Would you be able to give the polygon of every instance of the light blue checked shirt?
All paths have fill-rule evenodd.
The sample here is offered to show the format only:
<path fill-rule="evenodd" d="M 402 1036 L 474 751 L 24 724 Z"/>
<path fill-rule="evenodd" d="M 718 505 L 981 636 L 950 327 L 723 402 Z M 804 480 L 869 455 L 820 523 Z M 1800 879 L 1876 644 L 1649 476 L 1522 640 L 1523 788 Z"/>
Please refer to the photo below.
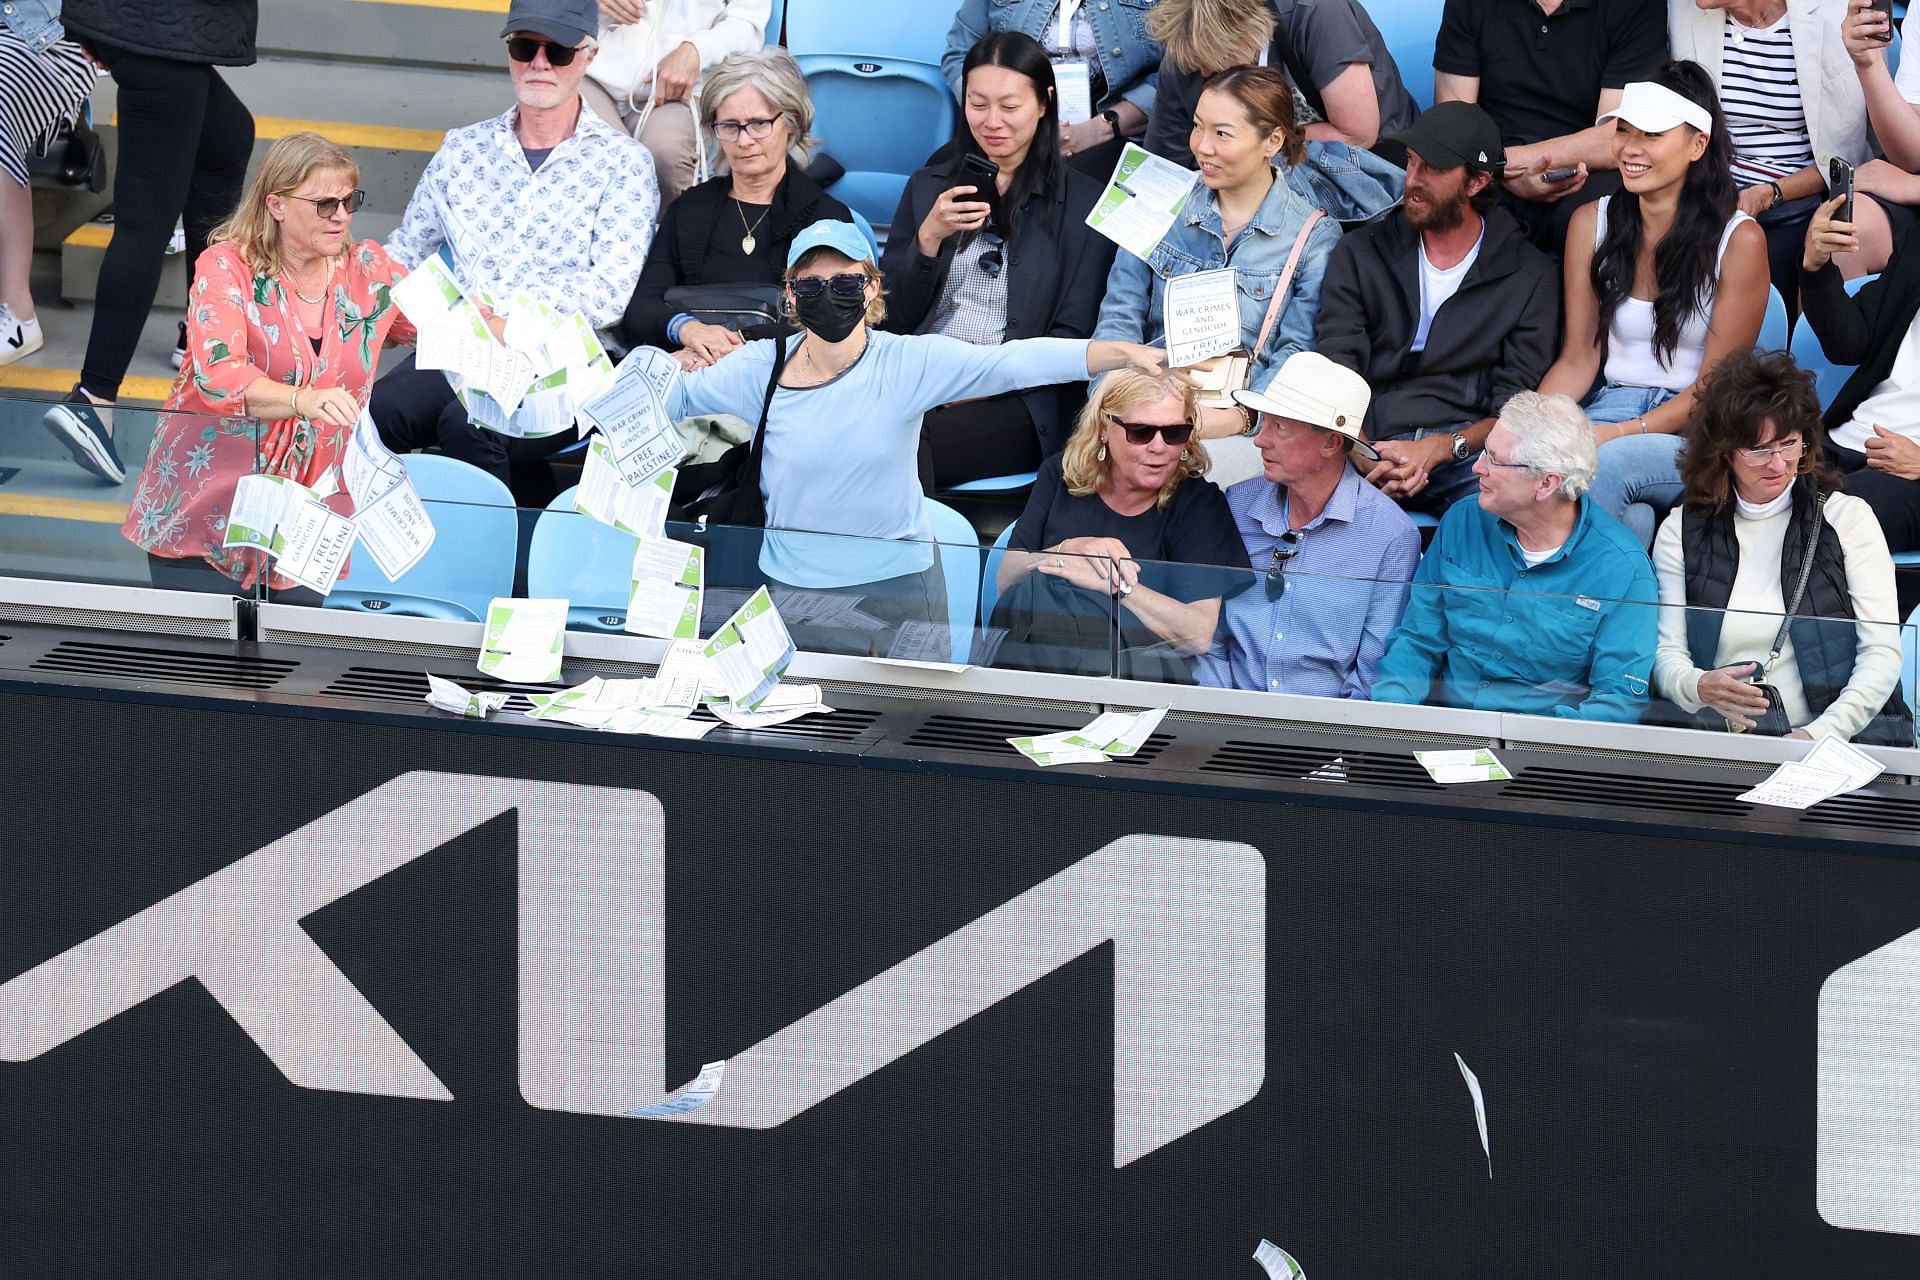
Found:
<path fill-rule="evenodd" d="M 1226 602 L 1214 647 L 1196 663 L 1196 679 L 1202 685 L 1325 697 L 1368 698 L 1376 665 L 1406 603 L 1407 584 L 1421 559 L 1419 531 L 1399 507 L 1349 466 L 1320 515 L 1301 529 L 1297 552 L 1285 566 L 1286 590 L 1278 601 L 1269 601 L 1263 580 L 1287 524 L 1284 490 L 1261 476 L 1232 485 L 1225 493 L 1253 567 L 1255 583 Z"/>

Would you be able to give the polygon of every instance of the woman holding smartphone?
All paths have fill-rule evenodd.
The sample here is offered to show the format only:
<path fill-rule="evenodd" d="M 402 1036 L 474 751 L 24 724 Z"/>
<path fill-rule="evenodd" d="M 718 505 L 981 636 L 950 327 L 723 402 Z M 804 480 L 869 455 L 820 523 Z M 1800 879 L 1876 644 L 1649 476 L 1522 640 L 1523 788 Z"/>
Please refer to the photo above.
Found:
<path fill-rule="evenodd" d="M 1052 66 L 1040 45 L 1023 33 L 990 32 L 966 56 L 963 77 L 964 114 L 950 156 L 912 174 L 893 220 L 882 262 L 891 313 L 885 328 L 899 333 L 938 333 L 980 346 L 1037 336 L 1090 338 L 1115 247 L 1084 222 L 1103 188 L 1097 181 L 1062 164 L 1058 106 Z M 924 415 L 919 467 L 926 491 L 979 478 L 1034 470 L 1041 459 L 1062 449 L 1086 387 L 1077 381 L 940 406 Z"/>

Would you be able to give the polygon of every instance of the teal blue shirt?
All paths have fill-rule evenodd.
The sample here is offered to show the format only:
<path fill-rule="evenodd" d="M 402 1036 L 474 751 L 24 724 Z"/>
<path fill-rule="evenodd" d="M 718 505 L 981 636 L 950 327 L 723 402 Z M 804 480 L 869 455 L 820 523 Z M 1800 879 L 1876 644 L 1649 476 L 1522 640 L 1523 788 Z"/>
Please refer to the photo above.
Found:
<path fill-rule="evenodd" d="M 1645 703 L 1657 642 L 1657 587 L 1649 560 L 1637 539 L 1623 524 L 1582 498 L 1573 532 L 1559 550 L 1538 566 L 1528 568 L 1513 528 L 1468 498 L 1449 509 L 1413 581 L 1409 603 L 1376 671 L 1373 700 L 1612 721 L 1636 721 Z"/>

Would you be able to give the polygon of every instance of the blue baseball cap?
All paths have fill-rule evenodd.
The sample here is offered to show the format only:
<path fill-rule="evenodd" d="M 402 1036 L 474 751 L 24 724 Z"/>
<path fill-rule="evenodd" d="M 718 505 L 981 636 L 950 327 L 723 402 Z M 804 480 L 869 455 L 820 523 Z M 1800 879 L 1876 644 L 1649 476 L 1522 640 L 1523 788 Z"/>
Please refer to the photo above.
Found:
<path fill-rule="evenodd" d="M 810 225 L 800 232 L 791 243 L 786 264 L 790 270 L 807 253 L 818 248 L 829 248 L 853 262 L 871 261 L 874 256 L 873 246 L 867 235 L 852 223 L 835 220 L 821 220 Z"/>

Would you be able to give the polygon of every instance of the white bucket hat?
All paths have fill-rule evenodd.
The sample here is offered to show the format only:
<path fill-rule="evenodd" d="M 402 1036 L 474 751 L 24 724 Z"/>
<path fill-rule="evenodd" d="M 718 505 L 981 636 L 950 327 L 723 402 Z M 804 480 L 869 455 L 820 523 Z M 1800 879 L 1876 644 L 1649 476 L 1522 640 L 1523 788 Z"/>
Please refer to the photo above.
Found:
<path fill-rule="evenodd" d="M 1353 452 L 1370 461 L 1377 461 L 1380 455 L 1361 435 L 1371 396 L 1369 385 L 1361 375 L 1316 352 L 1299 352 L 1289 356 L 1261 393 L 1243 389 L 1232 394 L 1235 402 L 1258 413 L 1297 421 L 1345 436 L 1352 442 Z"/>
<path fill-rule="evenodd" d="M 1597 120 L 1620 119 L 1647 133 L 1660 133 L 1683 123 L 1710 137 L 1712 120 L 1710 111 L 1657 82 L 1630 82 L 1623 89 L 1621 102 L 1617 108 L 1600 116 Z"/>

